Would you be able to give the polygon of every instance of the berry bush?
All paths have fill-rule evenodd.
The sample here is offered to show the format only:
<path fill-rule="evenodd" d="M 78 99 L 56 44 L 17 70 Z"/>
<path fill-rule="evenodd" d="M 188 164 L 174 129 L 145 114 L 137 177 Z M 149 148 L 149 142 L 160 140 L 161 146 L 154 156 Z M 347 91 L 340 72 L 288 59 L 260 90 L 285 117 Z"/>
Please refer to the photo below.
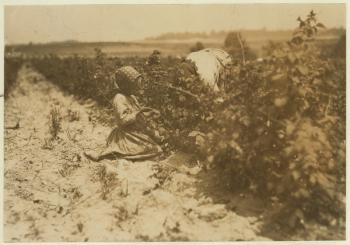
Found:
<path fill-rule="evenodd" d="M 10 91 L 14 86 L 14 85 L 16 82 L 17 78 L 17 74 L 22 65 L 22 58 L 13 58 L 5 57 L 4 62 L 4 74 L 5 84 L 4 88 L 5 92 L 5 97 L 7 97 Z"/>

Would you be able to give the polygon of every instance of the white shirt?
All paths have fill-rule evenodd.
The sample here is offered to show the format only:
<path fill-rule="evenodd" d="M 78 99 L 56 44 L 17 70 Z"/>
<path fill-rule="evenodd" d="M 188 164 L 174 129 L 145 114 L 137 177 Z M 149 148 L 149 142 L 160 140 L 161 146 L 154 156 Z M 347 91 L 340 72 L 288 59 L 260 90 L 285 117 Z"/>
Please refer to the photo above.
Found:
<path fill-rule="evenodd" d="M 232 59 L 228 53 L 220 49 L 211 48 L 207 48 L 199 51 L 190 53 L 185 59 L 192 61 L 196 66 L 198 74 L 200 78 L 204 83 L 204 84 L 208 85 L 214 89 L 214 91 L 219 91 L 218 82 L 220 78 L 220 74 L 224 71 L 225 67 L 226 66 L 232 63 Z"/>

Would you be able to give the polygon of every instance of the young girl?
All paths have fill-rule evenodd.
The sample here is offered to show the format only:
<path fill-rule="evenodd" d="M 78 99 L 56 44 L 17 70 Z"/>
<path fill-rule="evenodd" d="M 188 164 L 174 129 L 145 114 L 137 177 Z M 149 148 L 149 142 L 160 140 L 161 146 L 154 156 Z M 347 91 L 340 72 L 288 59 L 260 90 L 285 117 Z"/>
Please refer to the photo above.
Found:
<path fill-rule="evenodd" d="M 106 147 L 100 153 L 90 152 L 85 152 L 85 154 L 90 160 L 99 161 L 103 159 L 109 159 L 122 158 L 132 160 L 142 160 L 154 157 L 160 155 L 162 152 L 161 148 L 156 142 L 157 139 L 149 131 L 144 117 L 153 114 L 159 115 L 159 112 L 153 109 L 141 106 L 136 98 L 133 94 L 138 88 L 142 80 L 141 74 L 132 67 L 128 66 L 124 66 L 116 71 L 116 85 L 120 92 L 116 94 L 113 100 L 113 106 L 115 110 L 117 119 L 117 127 L 113 129 L 107 139 Z"/>

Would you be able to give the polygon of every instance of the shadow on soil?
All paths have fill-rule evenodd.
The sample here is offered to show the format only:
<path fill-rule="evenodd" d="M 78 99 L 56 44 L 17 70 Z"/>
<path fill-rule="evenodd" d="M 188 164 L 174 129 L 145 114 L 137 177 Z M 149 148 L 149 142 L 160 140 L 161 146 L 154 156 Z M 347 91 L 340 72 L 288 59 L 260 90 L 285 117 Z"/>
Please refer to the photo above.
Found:
<path fill-rule="evenodd" d="M 194 198 L 197 199 L 204 196 L 210 198 L 214 204 L 223 204 L 228 212 L 233 212 L 240 216 L 249 218 L 250 217 L 255 218 L 261 224 L 259 235 L 275 240 L 284 240 L 289 239 L 287 235 L 279 229 L 279 225 L 273 223 L 271 218 L 274 213 L 273 207 L 271 206 L 271 202 L 255 196 L 247 191 L 240 192 L 236 190 L 235 191 L 229 186 L 225 184 L 222 178 L 222 171 L 219 169 L 204 170 L 202 169 L 193 175 L 197 180 L 194 187 L 196 190 Z M 179 167 L 183 167 L 190 172 L 197 167 L 192 155 L 184 153 L 178 152 L 168 160 L 169 164 Z"/>

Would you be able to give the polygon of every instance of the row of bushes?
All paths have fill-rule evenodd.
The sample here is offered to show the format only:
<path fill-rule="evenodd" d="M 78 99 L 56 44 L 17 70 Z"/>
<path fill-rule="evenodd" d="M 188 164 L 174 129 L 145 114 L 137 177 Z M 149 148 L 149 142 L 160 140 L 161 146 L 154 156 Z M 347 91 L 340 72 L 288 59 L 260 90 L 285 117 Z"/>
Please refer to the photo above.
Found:
<path fill-rule="evenodd" d="M 131 65 L 144 74 L 145 80 L 143 91 L 139 96 L 142 102 L 159 110 L 163 114 L 156 127 L 160 134 L 165 136 L 167 145 L 188 149 L 192 147 L 189 133 L 205 142 L 194 148 L 199 156 L 222 171 L 220 177 L 231 189 L 247 188 L 263 197 L 277 200 L 282 204 L 278 214 L 289 218 L 283 220 L 292 227 L 302 226 L 305 220 L 312 219 L 325 224 L 340 223 L 345 219 L 345 86 L 345 59 L 324 56 L 313 44 L 316 33 L 323 25 L 316 20 L 315 15 L 312 11 L 305 20 L 299 19 L 299 27 L 289 42 L 268 47 L 269 52 L 263 61 L 248 61 L 233 67 L 225 83 L 227 87 L 224 93 L 216 94 L 202 84 L 197 76 L 186 76 L 179 67 L 180 60 L 171 57 L 161 60 L 160 65 L 146 65 L 146 58 L 109 58 L 98 49 L 95 58 L 89 59 L 76 56 L 64 58 L 60 58 L 54 55 L 42 58 L 32 59 L 31 63 L 50 80 L 65 90 L 84 98 L 92 98 L 104 106 L 109 106 L 109 101 L 115 93 L 112 82 L 115 69 L 123 65 Z M 192 93 L 181 93 L 173 87 Z"/>
<path fill-rule="evenodd" d="M 4 75 L 5 83 L 4 89 L 5 93 L 5 97 L 7 97 L 9 93 L 14 86 L 14 85 L 16 82 L 17 78 L 17 74 L 22 65 L 23 60 L 20 58 L 13 58 L 5 57 L 4 62 Z"/>

